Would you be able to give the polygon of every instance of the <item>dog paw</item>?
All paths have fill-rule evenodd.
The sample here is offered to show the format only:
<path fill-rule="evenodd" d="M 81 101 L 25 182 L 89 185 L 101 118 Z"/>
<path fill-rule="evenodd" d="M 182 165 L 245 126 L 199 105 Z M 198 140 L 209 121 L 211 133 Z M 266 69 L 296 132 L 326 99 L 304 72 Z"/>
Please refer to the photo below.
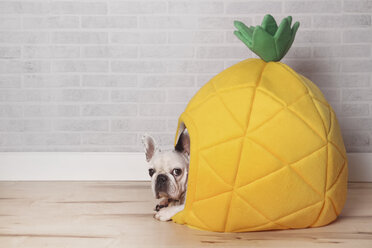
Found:
<path fill-rule="evenodd" d="M 154 218 L 160 221 L 170 221 L 173 215 L 174 215 L 173 211 L 169 211 L 167 208 L 163 208 L 159 210 L 154 216 Z"/>

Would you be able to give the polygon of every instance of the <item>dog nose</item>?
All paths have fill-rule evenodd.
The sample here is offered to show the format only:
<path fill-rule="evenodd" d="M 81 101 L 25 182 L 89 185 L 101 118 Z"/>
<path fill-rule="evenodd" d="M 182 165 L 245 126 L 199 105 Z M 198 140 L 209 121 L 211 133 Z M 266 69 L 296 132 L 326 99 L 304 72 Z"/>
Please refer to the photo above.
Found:
<path fill-rule="evenodd" d="M 158 175 L 157 179 L 157 183 L 162 184 L 166 183 L 168 179 L 169 178 L 165 175 L 163 174 L 159 174 L 161 175 Z"/>

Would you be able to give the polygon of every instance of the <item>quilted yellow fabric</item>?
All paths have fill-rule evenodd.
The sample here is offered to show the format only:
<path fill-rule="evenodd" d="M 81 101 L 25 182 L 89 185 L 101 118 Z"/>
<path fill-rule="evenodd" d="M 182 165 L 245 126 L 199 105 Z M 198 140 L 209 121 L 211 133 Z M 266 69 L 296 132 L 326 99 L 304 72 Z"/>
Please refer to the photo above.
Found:
<path fill-rule="evenodd" d="M 186 109 L 179 119 L 179 126 L 186 126 L 190 135 L 191 143 L 190 165 L 185 209 L 174 216 L 173 221 L 199 229 L 222 232 L 237 232 L 279 229 L 315 227 L 326 225 L 336 219 L 343 207 L 346 199 L 348 170 L 346 153 L 336 116 L 321 92 L 311 81 L 281 62 L 265 62 L 260 59 L 247 59 L 225 70 L 206 83 L 189 103 Z"/>

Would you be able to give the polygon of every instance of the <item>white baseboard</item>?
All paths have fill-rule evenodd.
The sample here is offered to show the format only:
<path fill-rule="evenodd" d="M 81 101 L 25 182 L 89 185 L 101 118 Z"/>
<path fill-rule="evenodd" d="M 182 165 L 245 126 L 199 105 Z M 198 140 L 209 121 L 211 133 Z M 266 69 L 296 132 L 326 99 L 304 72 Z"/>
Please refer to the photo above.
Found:
<path fill-rule="evenodd" d="M 349 181 L 354 182 L 372 182 L 372 153 L 348 153 L 349 169 Z"/>
<path fill-rule="evenodd" d="M 86 152 L 10 152 L 8 153 L 0 153 L 0 180 L 4 181 L 7 180 L 52 180 L 84 180 L 88 181 L 93 180 L 149 180 L 148 171 L 144 153 Z"/>
<path fill-rule="evenodd" d="M 39 180 L 43 181 L 64 180 L 81 180 L 85 181 L 104 180 L 129 180 L 136 181 L 149 180 L 144 153 L 103 153 L 88 152 L 84 153 L 62 152 L 10 152 L 8 153 L 0 153 L 0 181 L 34 181 Z M 372 153 L 348 153 L 349 163 L 349 181 L 368 182 L 372 182 Z"/>

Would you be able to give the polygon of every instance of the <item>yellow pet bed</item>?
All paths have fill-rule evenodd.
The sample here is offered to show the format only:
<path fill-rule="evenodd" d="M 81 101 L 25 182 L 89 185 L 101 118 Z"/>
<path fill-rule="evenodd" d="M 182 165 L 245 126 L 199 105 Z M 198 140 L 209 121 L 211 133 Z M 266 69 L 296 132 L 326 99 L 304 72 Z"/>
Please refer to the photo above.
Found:
<path fill-rule="evenodd" d="M 272 16 L 266 15 L 261 26 L 247 28 L 242 22 L 235 22 L 236 29 L 235 34 L 262 59 L 247 59 L 221 72 L 202 87 L 192 99 L 180 117 L 177 135 L 186 127 L 190 135 L 191 143 L 190 164 L 185 209 L 174 216 L 173 221 L 193 228 L 221 232 L 239 232 L 278 229 L 317 227 L 329 224 L 339 215 L 345 203 L 347 190 L 347 158 L 339 126 L 334 112 L 316 85 L 284 64 L 278 61 L 285 55 L 292 43 L 299 24 L 295 23 L 291 29 L 291 17 L 286 17 L 278 27 Z"/>

